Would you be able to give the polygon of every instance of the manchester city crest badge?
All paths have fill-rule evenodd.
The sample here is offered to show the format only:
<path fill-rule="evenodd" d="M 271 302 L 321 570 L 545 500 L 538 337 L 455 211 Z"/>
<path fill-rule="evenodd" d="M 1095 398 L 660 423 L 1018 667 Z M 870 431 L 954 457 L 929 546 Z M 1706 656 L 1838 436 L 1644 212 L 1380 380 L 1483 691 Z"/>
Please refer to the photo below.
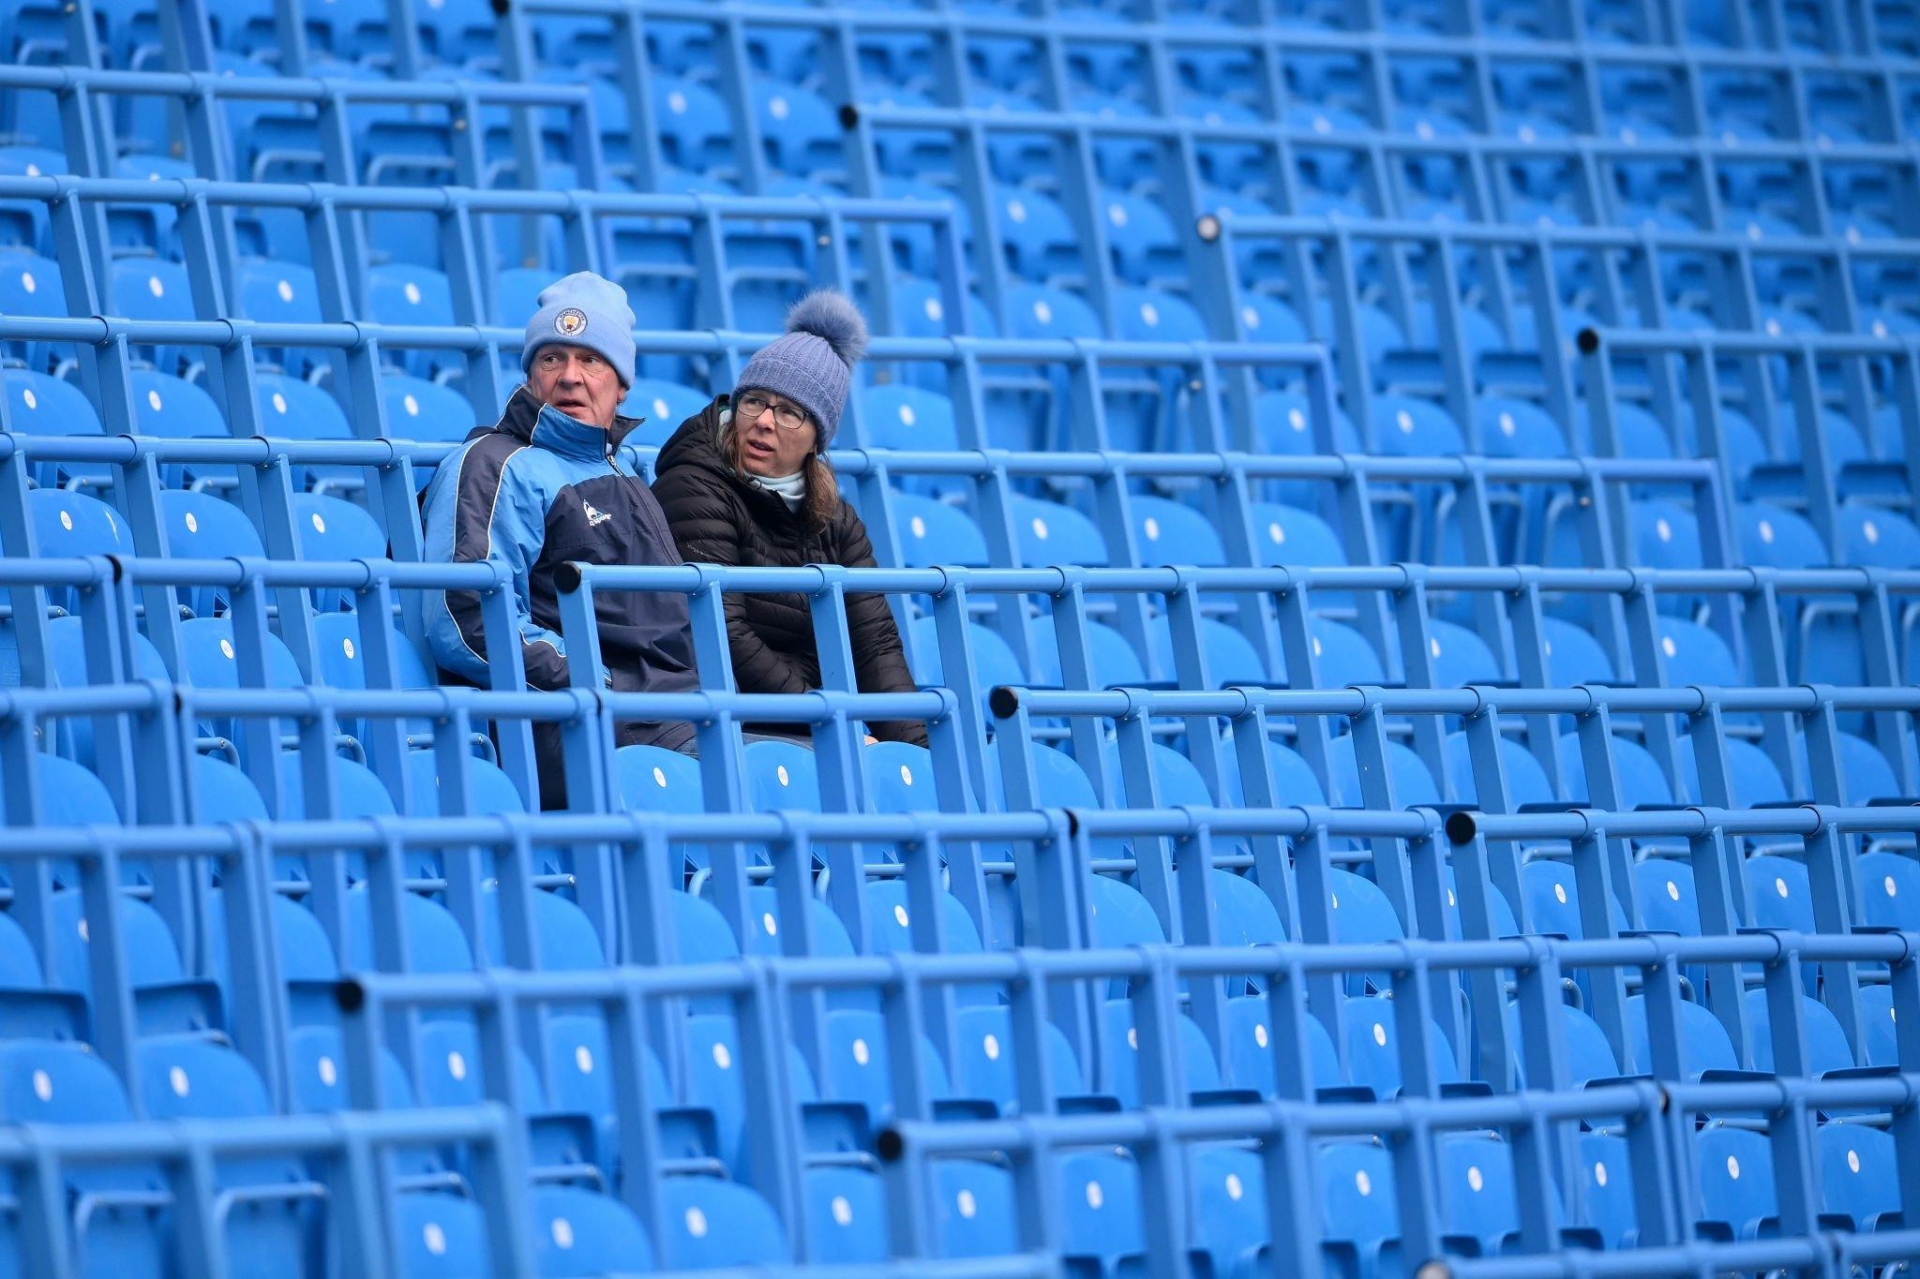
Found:
<path fill-rule="evenodd" d="M 559 334 L 569 337 L 577 336 L 587 328 L 588 322 L 586 314 L 578 308 L 569 307 L 559 312 L 554 321 L 554 327 Z"/>

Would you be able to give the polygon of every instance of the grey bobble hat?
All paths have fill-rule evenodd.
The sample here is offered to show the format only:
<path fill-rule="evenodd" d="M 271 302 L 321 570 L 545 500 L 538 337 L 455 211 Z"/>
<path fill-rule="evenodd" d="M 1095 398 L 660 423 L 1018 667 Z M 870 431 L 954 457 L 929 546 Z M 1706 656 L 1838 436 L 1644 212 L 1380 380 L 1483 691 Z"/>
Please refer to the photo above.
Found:
<path fill-rule="evenodd" d="M 825 452 L 835 435 L 847 397 L 853 364 L 865 354 L 868 338 L 867 324 L 855 304 L 839 291 L 822 288 L 798 301 L 787 314 L 785 333 L 756 352 L 741 373 L 733 398 L 752 388 L 779 394 L 805 408 L 817 422 L 816 451 Z"/>
<path fill-rule="evenodd" d="M 568 275 L 543 289 L 537 296 L 535 313 L 527 324 L 522 354 L 523 372 L 529 371 L 537 351 L 546 345 L 559 344 L 588 348 L 608 359 L 623 386 L 631 386 L 635 377 L 636 345 L 633 336 L 636 318 L 622 288 L 595 273 L 583 271 Z"/>

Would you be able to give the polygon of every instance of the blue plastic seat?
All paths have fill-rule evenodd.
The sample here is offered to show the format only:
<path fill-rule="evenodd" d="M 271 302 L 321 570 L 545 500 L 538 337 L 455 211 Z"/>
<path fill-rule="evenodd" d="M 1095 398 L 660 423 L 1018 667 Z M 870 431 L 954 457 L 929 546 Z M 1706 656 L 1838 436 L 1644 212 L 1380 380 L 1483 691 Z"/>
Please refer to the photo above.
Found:
<path fill-rule="evenodd" d="M 789 1255 L 785 1232 L 770 1206 L 757 1194 L 743 1185 L 697 1177 L 669 1177 L 661 1183 L 664 1238 L 660 1241 L 660 1256 L 667 1266 L 677 1269 L 712 1269 L 733 1266 L 763 1265 L 786 1261 Z"/>
<path fill-rule="evenodd" d="M 1394 1164 L 1386 1149 L 1372 1141 L 1333 1141 L 1320 1147 L 1319 1165 L 1324 1235 L 1322 1249 L 1331 1269 L 1343 1275 L 1368 1276 L 1380 1274 L 1383 1249 L 1399 1234 Z"/>
<path fill-rule="evenodd" d="M 1830 1123 L 1820 1126 L 1815 1133 L 1819 1155 L 1821 1187 L 1827 1212 L 1846 1216 L 1854 1230 L 1865 1232 L 1891 1227 L 1901 1211 L 1899 1190 L 1900 1178 L 1894 1140 L 1888 1133 L 1860 1123 Z"/>
<path fill-rule="evenodd" d="M 1518 1234 L 1519 1222 L 1511 1149 L 1505 1142 L 1489 1137 L 1455 1136 L 1439 1142 L 1439 1174 L 1445 1232 L 1442 1240 L 1448 1251 L 1471 1256 L 1493 1256 L 1501 1252 L 1508 1239 Z"/>
<path fill-rule="evenodd" d="M 1102 535 L 1093 521 L 1072 507 L 1016 494 L 1010 504 L 1021 568 L 1071 564 L 1099 568 L 1109 563 L 1108 552 Z"/>
<path fill-rule="evenodd" d="M 541 1279 L 573 1279 L 624 1271 L 643 1271 L 653 1267 L 653 1251 L 643 1226 L 627 1206 L 610 1196 L 571 1186 L 542 1186 L 534 1192 L 534 1240 L 536 1263 Z"/>
<path fill-rule="evenodd" d="M 399 1266 L 408 1279 L 453 1279 L 485 1273 L 490 1267 L 490 1253 L 483 1210 L 475 1201 L 450 1194 L 417 1192 L 398 1195 L 394 1200 L 395 1226 L 400 1245 Z"/>
<path fill-rule="evenodd" d="M 1058 1165 L 1057 1178 L 1061 1211 L 1062 1252 L 1074 1272 L 1098 1279 L 1137 1270 L 1145 1251 L 1145 1234 L 1142 1224 L 1139 1169 L 1132 1160 L 1113 1153 L 1079 1152 L 1065 1156 Z"/>
<path fill-rule="evenodd" d="M 903 567 L 916 568 L 944 565 L 985 567 L 990 562 L 984 534 L 969 515 L 958 508 L 929 498 L 907 493 L 894 493 L 892 498 L 894 529 Z"/>
<path fill-rule="evenodd" d="M 1771 1147 L 1766 1137 L 1758 1133 L 1721 1124 L 1710 1124 L 1696 1135 L 1694 1151 L 1698 1166 L 1702 1218 L 1697 1224 L 1702 1235 L 1727 1241 L 1751 1239 L 1759 1236 L 1763 1222 L 1775 1215 L 1777 1208 Z"/>
<path fill-rule="evenodd" d="M 946 1258 L 961 1259 L 1004 1256 L 1019 1251 L 1013 1174 L 996 1164 L 969 1159 L 953 1158 L 936 1161 L 933 1166 L 936 1189 L 934 1200 L 936 1230 L 941 1252 Z"/>

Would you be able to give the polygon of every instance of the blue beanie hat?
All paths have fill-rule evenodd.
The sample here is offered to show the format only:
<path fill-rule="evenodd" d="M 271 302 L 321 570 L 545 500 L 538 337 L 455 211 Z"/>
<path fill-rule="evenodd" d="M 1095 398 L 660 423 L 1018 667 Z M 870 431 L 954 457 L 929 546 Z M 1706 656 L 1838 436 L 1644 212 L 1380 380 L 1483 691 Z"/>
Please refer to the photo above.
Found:
<path fill-rule="evenodd" d="M 589 348 L 606 358 L 613 367 L 623 387 L 631 386 L 635 377 L 636 344 L 633 337 L 636 318 L 621 287 L 592 272 L 576 272 L 544 288 L 536 298 L 537 310 L 527 324 L 522 354 L 523 373 L 530 370 L 536 352 L 545 345 L 560 344 Z"/>
<path fill-rule="evenodd" d="M 790 309 L 786 322 L 787 332 L 757 351 L 740 374 L 734 399 L 750 387 L 774 392 L 804 407 L 817 422 L 816 451 L 826 451 L 835 435 L 849 389 L 852 365 L 866 352 L 868 328 L 856 305 L 839 291 L 824 289 L 809 294 Z"/>

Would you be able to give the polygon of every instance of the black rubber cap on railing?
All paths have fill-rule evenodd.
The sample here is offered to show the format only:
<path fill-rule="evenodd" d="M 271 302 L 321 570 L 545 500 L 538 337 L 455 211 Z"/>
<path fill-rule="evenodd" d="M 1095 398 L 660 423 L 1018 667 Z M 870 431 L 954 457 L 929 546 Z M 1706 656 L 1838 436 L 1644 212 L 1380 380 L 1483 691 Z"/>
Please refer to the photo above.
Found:
<path fill-rule="evenodd" d="M 1470 844 L 1477 832 L 1477 826 L 1473 814 L 1466 812 L 1454 812 L 1446 818 L 1445 829 L 1450 840 L 1457 845 Z"/>
<path fill-rule="evenodd" d="M 850 131 L 858 125 L 860 118 L 859 108 L 854 103 L 841 104 L 838 110 L 838 119 L 843 129 Z"/>
<path fill-rule="evenodd" d="M 1018 692 L 1010 686 L 998 686 L 991 690 L 989 697 L 989 710 L 998 719 L 1011 718 L 1017 711 L 1019 704 Z"/>
<path fill-rule="evenodd" d="M 876 1152 L 882 1163 L 893 1163 L 900 1159 L 904 1153 L 904 1141 L 897 1129 L 889 1127 L 880 1132 L 876 1139 Z"/>
<path fill-rule="evenodd" d="M 347 978 L 336 982 L 334 988 L 334 998 L 340 1010 L 346 1013 L 356 1013 L 364 1007 L 366 1000 L 365 988 L 357 979 Z"/>
<path fill-rule="evenodd" d="M 556 567 L 554 576 L 557 589 L 563 592 L 570 592 L 578 589 L 583 578 L 579 565 L 572 561 L 565 561 Z"/>
<path fill-rule="evenodd" d="M 1593 327 L 1583 327 L 1576 336 L 1576 343 L 1580 352 L 1584 354 L 1591 354 L 1598 350 L 1600 343 L 1599 333 Z"/>

